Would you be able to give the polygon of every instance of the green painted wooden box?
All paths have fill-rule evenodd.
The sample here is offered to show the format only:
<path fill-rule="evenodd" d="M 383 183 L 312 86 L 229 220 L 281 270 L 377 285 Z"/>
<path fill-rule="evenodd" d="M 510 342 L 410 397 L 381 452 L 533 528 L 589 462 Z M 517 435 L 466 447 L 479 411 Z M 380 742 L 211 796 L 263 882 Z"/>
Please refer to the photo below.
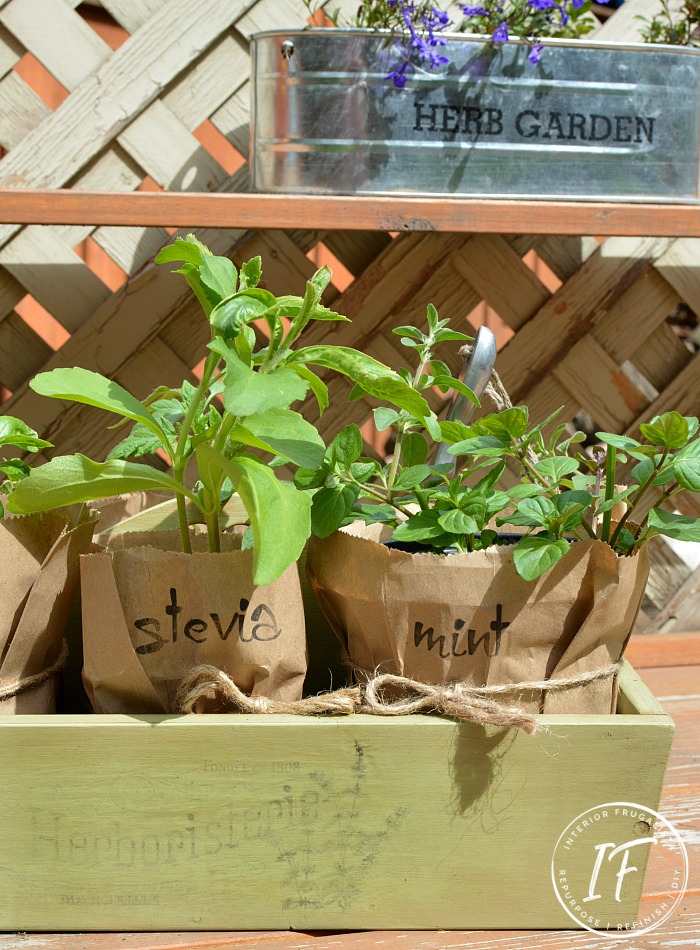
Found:
<path fill-rule="evenodd" d="M 545 729 L 531 736 L 428 716 L 388 719 L 368 717 L 304 719 L 290 716 L 182 717 L 71 716 L 7 718 L 0 723 L 2 830 L 0 837 L 0 930 L 137 930 L 574 928 L 555 896 L 550 873 L 555 842 L 575 816 L 603 802 L 634 801 L 657 810 L 674 724 L 629 667 L 624 668 L 617 716 L 543 716 Z M 639 873 L 616 910 L 624 921 L 634 917 L 642 888 Z M 621 819 L 613 833 L 630 836 L 630 818 Z M 590 867 L 580 868 L 581 882 L 589 879 Z"/>

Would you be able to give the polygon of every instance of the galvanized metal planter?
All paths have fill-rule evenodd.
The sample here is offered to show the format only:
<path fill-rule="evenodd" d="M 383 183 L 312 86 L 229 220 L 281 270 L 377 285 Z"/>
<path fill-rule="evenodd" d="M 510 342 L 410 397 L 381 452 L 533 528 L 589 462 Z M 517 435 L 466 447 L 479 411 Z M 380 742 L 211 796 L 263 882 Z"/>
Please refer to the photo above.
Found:
<path fill-rule="evenodd" d="M 685 201 L 698 201 L 699 149 L 700 51 L 672 47 L 548 41 L 539 65 L 527 62 L 528 45 L 514 41 L 497 47 L 479 38 L 454 35 L 448 40 L 449 65 L 433 73 L 417 69 L 401 91 L 385 78 L 400 60 L 396 44 L 385 34 L 360 30 L 317 30 L 264 32 L 253 37 L 252 164 L 255 191 L 330 194 L 387 194 Z"/>

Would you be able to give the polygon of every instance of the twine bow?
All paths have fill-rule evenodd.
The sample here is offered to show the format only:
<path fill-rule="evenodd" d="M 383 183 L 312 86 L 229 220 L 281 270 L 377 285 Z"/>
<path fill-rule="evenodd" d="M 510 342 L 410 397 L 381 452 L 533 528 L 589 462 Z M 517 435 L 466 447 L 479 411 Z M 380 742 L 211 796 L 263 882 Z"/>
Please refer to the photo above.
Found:
<path fill-rule="evenodd" d="M 527 712 L 517 705 L 504 705 L 496 698 L 508 694 L 532 691 L 559 692 L 611 677 L 617 673 L 621 665 L 619 661 L 604 668 L 561 679 L 523 682 L 476 687 L 463 683 L 456 683 L 432 685 L 394 674 L 380 674 L 370 676 L 364 686 L 362 706 L 359 711 L 376 715 L 389 716 L 405 715 L 435 711 L 459 720 L 504 727 L 517 727 L 530 735 L 541 728 L 536 715 Z M 382 693 L 387 689 L 403 694 L 390 699 Z"/>
<path fill-rule="evenodd" d="M 358 712 L 381 716 L 394 716 L 436 712 L 461 721 L 520 728 L 529 735 L 540 728 L 537 716 L 516 705 L 505 705 L 498 701 L 498 696 L 531 691 L 558 692 L 612 677 L 619 671 L 622 660 L 603 668 L 566 678 L 475 687 L 463 683 L 429 684 L 394 674 L 372 674 L 355 671 L 366 679 L 362 686 L 350 687 L 294 701 L 281 701 L 262 696 L 252 697 L 243 692 L 226 673 L 211 665 L 198 665 L 181 681 L 178 691 L 177 707 L 184 713 L 194 712 L 198 699 L 211 698 L 212 692 L 243 713 L 308 715 L 323 714 L 349 715 Z M 401 695 L 388 698 L 384 691 L 390 690 Z"/>

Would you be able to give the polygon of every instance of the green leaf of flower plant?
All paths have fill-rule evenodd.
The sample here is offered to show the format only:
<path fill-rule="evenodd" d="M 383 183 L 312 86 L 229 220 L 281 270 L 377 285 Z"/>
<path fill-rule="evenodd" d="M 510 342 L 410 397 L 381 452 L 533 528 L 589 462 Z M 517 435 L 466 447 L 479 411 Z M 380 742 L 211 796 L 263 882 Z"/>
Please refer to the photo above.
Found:
<path fill-rule="evenodd" d="M 678 540 L 685 541 L 700 542 L 700 519 L 689 516 L 672 513 L 655 507 L 649 512 L 648 525 L 653 534 L 660 534 Z"/>
<path fill-rule="evenodd" d="M 439 521 L 441 513 L 434 509 L 426 511 L 420 511 L 398 526 L 394 532 L 394 539 L 404 541 L 425 541 L 439 538 L 446 533 Z"/>
<path fill-rule="evenodd" d="M 261 318 L 276 305 L 276 298 L 269 292 L 255 288 L 238 293 L 223 300 L 216 304 L 209 315 L 210 324 L 225 340 L 234 339 L 248 323 Z"/>
<path fill-rule="evenodd" d="M 293 481 L 296 487 L 301 490 L 311 490 L 321 488 L 325 483 L 331 471 L 330 463 L 326 462 L 317 469 L 314 470 L 302 468 L 298 468 L 294 473 Z"/>
<path fill-rule="evenodd" d="M 394 485 L 395 489 L 409 490 L 417 487 L 431 474 L 431 470 L 429 466 L 424 464 L 419 464 L 402 470 Z"/>
<path fill-rule="evenodd" d="M 479 531 L 479 526 L 473 517 L 458 509 L 454 509 L 440 515 L 438 522 L 441 527 L 448 533 L 460 535 L 471 535 Z"/>
<path fill-rule="evenodd" d="M 493 435 L 506 442 L 520 438 L 526 433 L 529 419 L 528 409 L 524 406 L 518 406 L 488 415 L 477 421 L 474 426 L 475 431 L 481 434 Z"/>
<path fill-rule="evenodd" d="M 424 342 L 425 340 L 425 335 L 418 329 L 414 327 L 406 325 L 407 326 L 400 326 L 392 329 L 392 333 L 399 336 L 405 336 L 417 341 Z"/>
<path fill-rule="evenodd" d="M 107 461 L 119 459 L 137 458 L 155 452 L 162 447 L 161 440 L 142 424 L 137 423 L 132 429 L 128 436 L 111 449 L 107 457 Z"/>
<path fill-rule="evenodd" d="M 568 475 L 577 471 L 579 467 L 579 463 L 574 459 L 567 456 L 557 456 L 542 459 L 536 463 L 534 467 L 538 473 L 550 483 L 557 483 Z"/>
<path fill-rule="evenodd" d="M 689 437 L 689 428 L 687 420 L 679 413 L 675 411 L 669 411 L 653 419 L 651 423 L 639 425 L 640 431 L 650 444 L 670 449 L 678 449 L 685 445 Z"/>
<path fill-rule="evenodd" d="M 18 482 L 30 474 L 30 469 L 28 465 L 19 459 L 5 460 L 0 462 L 0 472 L 3 473 L 10 482 L 14 483 Z"/>
<path fill-rule="evenodd" d="M 437 386 L 443 390 L 452 389 L 454 390 L 473 404 L 479 407 L 480 403 L 479 400 L 473 392 L 465 384 L 451 376 L 446 376 L 438 375 L 433 378 L 433 385 Z"/>
<path fill-rule="evenodd" d="M 315 469 L 323 463 L 326 447 L 316 428 L 298 413 L 290 409 L 276 408 L 248 416 L 242 426 L 234 427 L 231 433 L 230 439 L 252 445 L 241 433 L 246 432 L 258 439 L 258 447 L 272 452 L 304 468 Z"/>
<path fill-rule="evenodd" d="M 52 443 L 39 438 L 36 432 L 22 421 L 14 417 L 5 415 L 0 417 L 0 446 L 9 445 L 33 452 L 46 447 L 51 447 Z"/>
<path fill-rule="evenodd" d="M 625 451 L 632 451 L 640 447 L 640 443 L 636 439 L 622 435 L 618 435 L 613 433 L 599 432 L 595 432 L 596 438 L 603 443 Z"/>
<path fill-rule="evenodd" d="M 342 465 L 347 468 L 361 456 L 363 448 L 363 442 L 361 433 L 356 424 L 350 424 L 342 429 L 335 437 L 329 447 L 332 456 Z"/>
<path fill-rule="evenodd" d="M 397 422 L 400 414 L 395 410 L 387 407 L 378 407 L 373 410 L 375 425 L 378 431 L 384 431 Z"/>
<path fill-rule="evenodd" d="M 501 523 L 523 526 L 539 527 L 546 527 L 557 518 L 558 512 L 550 499 L 542 497 L 524 498 L 518 502 L 516 512 L 504 518 Z"/>
<path fill-rule="evenodd" d="M 429 451 L 429 444 L 426 438 L 422 434 L 415 432 L 405 432 L 403 437 L 401 449 L 401 461 L 404 466 L 411 467 L 425 463 L 428 457 Z"/>
<path fill-rule="evenodd" d="M 310 512 L 311 496 L 297 490 L 291 483 L 281 481 L 266 464 L 254 459 L 240 456 L 229 460 L 204 443 L 198 451 L 203 454 L 212 456 L 211 462 L 219 465 L 235 487 L 249 517 L 254 537 L 254 583 L 260 586 L 271 583 L 299 558 L 311 530 Z"/>
<path fill-rule="evenodd" d="M 503 450 L 509 447 L 510 442 L 490 435 L 485 435 L 466 439 L 449 446 L 448 453 L 452 455 L 470 455 L 487 457 L 496 457 L 500 456 Z"/>
<path fill-rule="evenodd" d="M 199 267 L 205 258 L 211 255 L 211 251 L 190 233 L 185 240 L 178 237 L 170 244 L 160 250 L 154 259 L 157 264 L 176 262 L 188 263 Z"/>
<path fill-rule="evenodd" d="M 526 581 L 534 581 L 545 573 L 560 560 L 567 552 L 569 548 L 569 543 L 563 539 L 556 540 L 541 536 L 525 537 L 517 542 L 514 548 L 514 564 L 519 575 Z"/>
<path fill-rule="evenodd" d="M 424 398 L 386 366 L 363 353 L 346 347 L 318 345 L 297 349 L 285 361 L 285 365 L 300 363 L 318 365 L 330 368 L 348 377 L 363 388 L 368 394 L 387 401 L 423 420 L 431 414 L 430 407 Z"/>
<path fill-rule="evenodd" d="M 237 290 L 237 270 L 232 261 L 225 257 L 211 255 L 204 259 L 200 268 L 199 273 L 201 283 L 205 288 L 211 302 L 215 305 L 221 301 L 235 294 Z"/>
<path fill-rule="evenodd" d="M 682 487 L 690 491 L 696 492 L 700 492 L 700 458 L 689 458 L 674 462 L 672 469 L 675 478 Z"/>
<path fill-rule="evenodd" d="M 290 368 L 280 367 L 268 373 L 254 370 L 243 363 L 236 352 L 221 339 L 210 344 L 210 348 L 223 355 L 226 365 L 224 393 L 224 404 L 227 411 L 238 416 L 249 416 L 273 408 L 287 408 L 291 403 L 304 398 L 309 384 Z"/>
<path fill-rule="evenodd" d="M 149 411 L 141 402 L 118 384 L 97 373 L 79 367 L 55 369 L 49 372 L 39 374 L 30 381 L 30 388 L 41 395 L 62 399 L 94 406 L 141 423 L 157 435 L 166 449 L 169 447 L 166 436 Z"/>
<path fill-rule="evenodd" d="M 319 410 L 319 416 L 322 416 L 329 403 L 328 387 L 315 373 L 302 364 L 294 364 L 289 367 L 308 384 L 317 402 Z"/>
<path fill-rule="evenodd" d="M 326 538 L 343 525 L 357 497 L 357 492 L 348 486 L 338 486 L 322 488 L 314 495 L 311 510 L 311 520 L 313 532 L 319 538 Z"/>
<path fill-rule="evenodd" d="M 532 483 L 525 482 L 514 486 L 507 491 L 508 496 L 512 499 L 520 499 L 536 497 L 542 493 L 542 486 Z"/>
<path fill-rule="evenodd" d="M 136 491 L 157 490 L 186 495 L 191 498 L 192 494 L 171 476 L 159 470 L 143 464 L 119 460 L 98 463 L 79 454 L 71 456 L 59 456 L 40 466 L 31 470 L 30 475 L 19 483 L 8 499 L 8 510 L 17 513 L 32 513 Z"/>
<path fill-rule="evenodd" d="M 260 256 L 256 256 L 245 263 L 241 265 L 239 277 L 240 281 L 239 290 L 245 290 L 251 288 L 256 287 L 260 280 L 262 275 L 262 260 Z"/>

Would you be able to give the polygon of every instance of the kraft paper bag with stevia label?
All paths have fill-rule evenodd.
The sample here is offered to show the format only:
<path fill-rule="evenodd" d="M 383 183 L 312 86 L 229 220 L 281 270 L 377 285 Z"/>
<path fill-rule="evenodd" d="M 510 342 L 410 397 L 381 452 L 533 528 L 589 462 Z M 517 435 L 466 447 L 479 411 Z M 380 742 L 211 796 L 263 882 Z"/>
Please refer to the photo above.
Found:
<path fill-rule="evenodd" d="M 97 516 L 82 506 L 73 507 L 25 516 L 15 516 L 6 512 L 0 523 L 0 616 L 0 714 L 49 714 L 56 710 L 56 686 L 64 660 L 64 635 L 79 581 L 79 555 L 90 549 Z"/>
<path fill-rule="evenodd" d="M 641 602 L 649 569 L 644 548 L 634 557 L 618 557 L 609 546 L 595 540 L 579 542 L 548 572 L 532 583 L 522 579 L 514 569 L 512 549 L 504 545 L 466 554 L 410 554 L 378 543 L 391 537 L 391 528 L 355 523 L 323 540 L 312 539 L 307 560 L 308 578 L 321 606 L 347 652 L 350 667 L 360 679 L 376 673 L 393 673 L 430 684 L 462 682 L 477 686 L 568 678 L 607 667 L 621 657 Z M 610 714 L 616 702 L 616 685 L 613 676 L 559 692 L 527 691 L 505 697 L 531 711 Z"/>
<path fill-rule="evenodd" d="M 222 552 L 209 554 L 204 535 L 193 537 L 194 554 L 178 552 L 179 536 L 166 531 L 114 536 L 107 549 L 81 558 L 81 578 L 83 598 L 84 682 L 95 711 L 109 713 L 160 713 L 176 711 L 176 696 L 181 679 L 197 664 L 210 664 L 230 675 L 238 687 L 249 695 L 291 701 L 301 698 L 306 666 L 304 617 L 298 573 L 294 564 L 275 582 L 260 587 L 252 583 L 252 550 L 240 551 L 240 537 L 222 535 Z M 213 700 L 197 706 L 199 712 L 229 711 Z"/>

